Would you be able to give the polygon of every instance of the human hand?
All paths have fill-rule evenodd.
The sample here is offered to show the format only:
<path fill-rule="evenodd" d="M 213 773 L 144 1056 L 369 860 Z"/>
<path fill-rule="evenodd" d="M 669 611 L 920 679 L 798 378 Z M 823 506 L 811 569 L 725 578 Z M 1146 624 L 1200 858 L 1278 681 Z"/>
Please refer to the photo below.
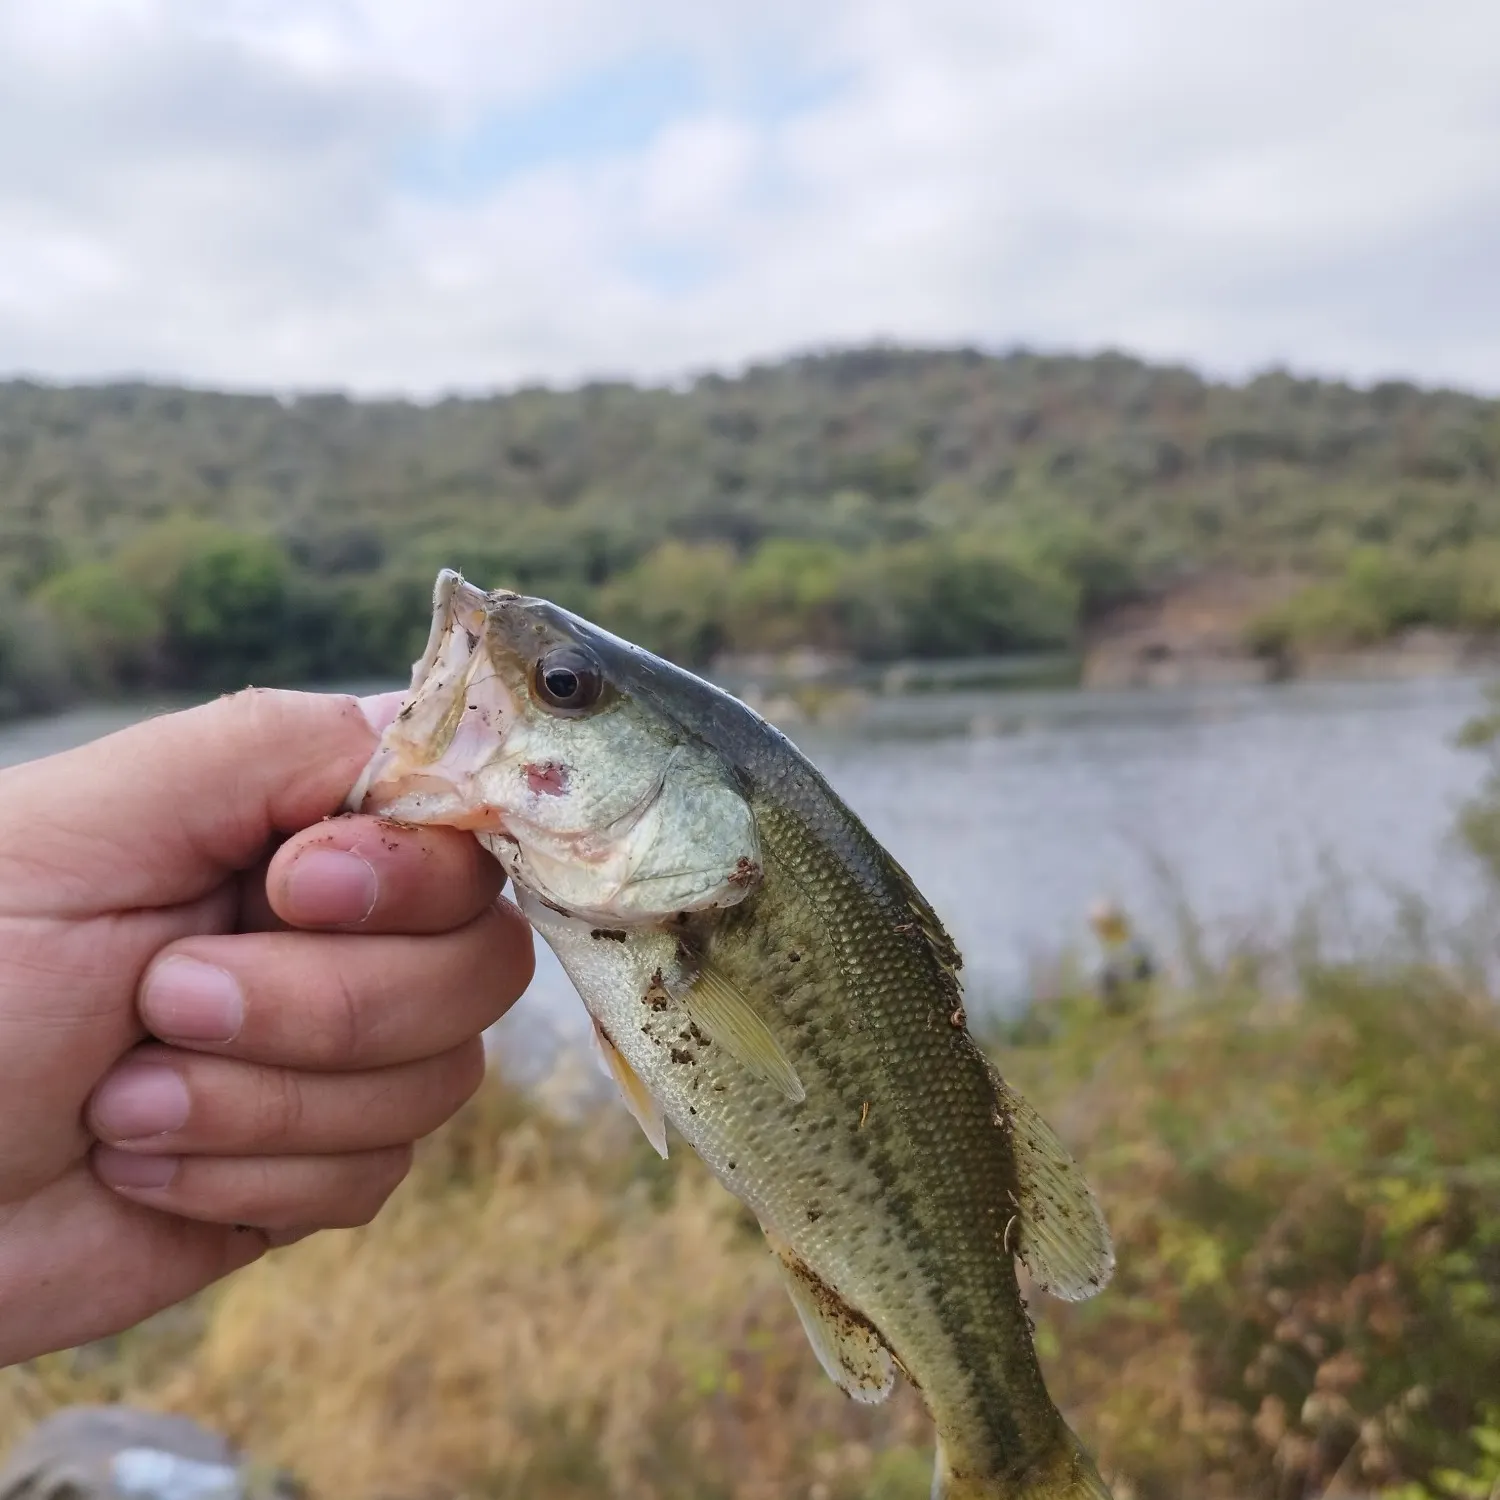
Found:
<path fill-rule="evenodd" d="M 412 1143 L 451 1115 L 480 1083 L 484 1065 L 480 1033 L 516 1000 L 533 973 L 530 928 L 498 894 L 503 873 L 470 836 L 446 829 L 400 827 L 366 816 L 333 817 L 375 746 L 376 732 L 352 697 L 254 690 L 135 726 L 80 749 L 0 772 L 0 1365 L 117 1332 L 309 1230 L 368 1222 L 409 1167 Z"/>

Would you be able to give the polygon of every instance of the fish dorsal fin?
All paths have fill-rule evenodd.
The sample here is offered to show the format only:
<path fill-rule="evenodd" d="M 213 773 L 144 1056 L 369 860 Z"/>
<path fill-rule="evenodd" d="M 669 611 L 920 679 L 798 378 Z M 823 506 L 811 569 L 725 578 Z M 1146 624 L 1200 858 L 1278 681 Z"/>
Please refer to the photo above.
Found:
<path fill-rule="evenodd" d="M 816 1358 L 827 1375 L 855 1401 L 875 1405 L 887 1399 L 894 1387 L 895 1363 L 890 1352 L 870 1322 L 851 1308 L 774 1235 L 767 1231 L 767 1239 L 781 1264 L 787 1289 Z"/>
<path fill-rule="evenodd" d="M 908 873 L 893 859 L 886 855 L 886 862 L 905 903 L 907 919 L 925 939 L 938 963 L 956 987 L 958 983 L 957 976 L 962 966 L 962 958 L 957 946 L 930 905 Z"/>
<path fill-rule="evenodd" d="M 663 1110 L 626 1059 L 617 1049 L 596 1020 L 592 1028 L 599 1055 L 607 1071 L 617 1084 L 626 1107 L 640 1125 L 648 1141 L 663 1159 L 667 1159 L 668 1151 Z"/>
<path fill-rule="evenodd" d="M 802 1102 L 806 1092 L 792 1063 L 749 999 L 711 960 L 704 959 L 691 981 L 676 997 L 691 1021 L 756 1077 L 775 1086 L 792 1102 Z"/>
<path fill-rule="evenodd" d="M 1092 1297 L 1106 1285 L 1114 1272 L 1114 1253 L 1111 1237 L 1102 1211 L 1082 1172 L 1052 1129 L 1033 1107 L 989 1065 L 997 1102 L 996 1122 L 1010 1131 L 1019 1198 L 1015 1231 L 1007 1233 L 1007 1241 L 1042 1289 L 1064 1300 L 1075 1301 Z"/>

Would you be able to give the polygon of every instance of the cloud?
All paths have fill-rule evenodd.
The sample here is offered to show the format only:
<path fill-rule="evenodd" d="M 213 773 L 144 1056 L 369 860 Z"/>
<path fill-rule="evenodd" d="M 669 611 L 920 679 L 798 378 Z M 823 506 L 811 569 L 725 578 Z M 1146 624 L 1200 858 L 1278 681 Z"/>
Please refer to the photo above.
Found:
<path fill-rule="evenodd" d="M 1363 379 L 1393 373 L 1500 389 L 1500 168 L 1500 11 L 1484 0 L 1300 0 L 829 0 L 825 3 L 555 0 L 547 7 L 451 0 L 16 0 L 0 10 L 0 368 L 74 379 L 130 372 L 216 384 L 432 391 L 607 373 L 664 376 L 826 342 L 876 337 L 1091 348 L 1108 343 L 1236 374 L 1274 361 Z"/>

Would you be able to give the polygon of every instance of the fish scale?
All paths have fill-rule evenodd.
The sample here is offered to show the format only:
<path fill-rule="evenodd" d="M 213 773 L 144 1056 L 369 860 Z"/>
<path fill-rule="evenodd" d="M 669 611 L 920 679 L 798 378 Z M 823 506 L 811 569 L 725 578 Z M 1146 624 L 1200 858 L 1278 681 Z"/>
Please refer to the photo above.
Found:
<path fill-rule="evenodd" d="M 966 1030 L 955 947 L 908 877 L 786 738 L 722 691 L 544 602 L 499 592 L 486 596 L 447 574 L 439 582 L 428 654 L 414 669 L 411 702 L 357 790 L 368 807 L 477 830 L 511 875 L 524 912 L 555 951 L 595 1021 L 607 1061 L 651 1140 L 665 1152 L 664 1119 L 762 1223 L 819 1360 L 857 1400 L 881 1400 L 898 1368 L 917 1386 L 938 1430 L 939 1454 L 933 1494 L 951 1500 L 1106 1500 L 1108 1490 L 1046 1393 L 1011 1252 L 1060 1295 L 1090 1295 L 1112 1267 L 1107 1232 L 1079 1172 L 1051 1132 L 995 1072 Z"/>

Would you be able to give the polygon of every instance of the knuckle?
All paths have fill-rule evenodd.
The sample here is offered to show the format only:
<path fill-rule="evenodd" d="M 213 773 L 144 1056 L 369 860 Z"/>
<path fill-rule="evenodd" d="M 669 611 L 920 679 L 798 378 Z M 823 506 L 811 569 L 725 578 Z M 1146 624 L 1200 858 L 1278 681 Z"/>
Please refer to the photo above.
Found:
<path fill-rule="evenodd" d="M 278 739 L 287 729 L 287 694 L 280 690 L 249 686 L 225 695 L 209 708 L 235 736 L 258 741 Z"/>
<path fill-rule="evenodd" d="M 337 1221 L 328 1227 L 354 1228 L 369 1224 L 381 1210 L 407 1174 L 412 1160 L 412 1147 L 408 1145 L 373 1153 L 369 1158 L 354 1165 L 347 1193 Z"/>
<path fill-rule="evenodd" d="M 491 906 L 480 920 L 484 924 L 477 965 L 487 992 L 508 1007 L 529 987 L 535 973 L 535 951 L 530 926 L 517 909 L 502 901 Z"/>
<path fill-rule="evenodd" d="M 455 1109 L 471 1099 L 485 1081 L 487 1062 L 483 1042 L 477 1041 L 458 1049 L 452 1068 L 453 1077 L 451 1103 Z"/>
<path fill-rule="evenodd" d="M 305 1101 L 300 1081 L 291 1073 L 281 1069 L 265 1069 L 261 1076 L 254 1111 L 254 1144 L 263 1146 L 295 1141 L 302 1132 L 304 1123 Z"/>
<path fill-rule="evenodd" d="M 379 1196 L 379 1203 L 383 1203 L 407 1176 L 414 1160 L 414 1146 L 410 1142 L 379 1152 L 380 1159 L 372 1173 L 372 1188 Z"/>
<path fill-rule="evenodd" d="M 281 1158 L 270 1157 L 262 1159 L 253 1159 L 247 1162 L 239 1193 L 246 1205 L 274 1205 L 286 1196 L 286 1185 L 284 1163 Z"/>
<path fill-rule="evenodd" d="M 333 1067 L 342 1067 L 363 1056 L 370 1044 L 371 1029 L 365 995 L 343 963 L 335 961 L 330 967 L 323 989 L 322 1002 L 316 1009 L 317 1018 L 312 1027 L 310 1050 L 318 1063 Z"/>
<path fill-rule="evenodd" d="M 267 1220 L 285 1192 L 279 1159 L 189 1157 L 184 1158 L 169 1188 L 172 1210 L 189 1218 L 221 1223 L 259 1224 Z"/>

